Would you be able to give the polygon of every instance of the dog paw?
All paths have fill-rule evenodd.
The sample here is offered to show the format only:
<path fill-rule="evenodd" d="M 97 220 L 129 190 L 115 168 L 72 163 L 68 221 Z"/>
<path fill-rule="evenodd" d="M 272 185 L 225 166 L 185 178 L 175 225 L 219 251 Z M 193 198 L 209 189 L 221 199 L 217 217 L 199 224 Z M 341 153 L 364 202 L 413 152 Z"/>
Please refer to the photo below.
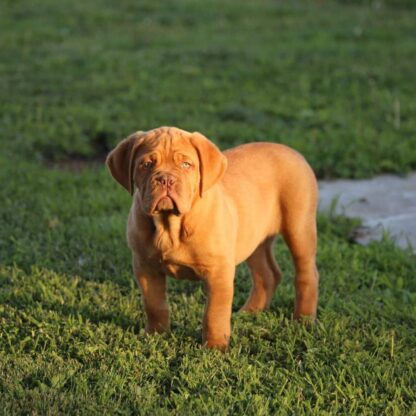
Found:
<path fill-rule="evenodd" d="M 239 309 L 238 313 L 245 313 L 252 314 L 256 314 L 264 310 L 266 308 L 261 307 L 248 305 L 248 306 L 245 305 Z"/>
<path fill-rule="evenodd" d="M 204 346 L 209 349 L 212 349 L 217 350 L 221 352 L 225 352 L 228 348 L 229 346 L 229 338 L 231 337 L 225 336 L 224 337 L 218 338 L 217 339 L 213 338 L 209 338 L 204 340 Z"/>

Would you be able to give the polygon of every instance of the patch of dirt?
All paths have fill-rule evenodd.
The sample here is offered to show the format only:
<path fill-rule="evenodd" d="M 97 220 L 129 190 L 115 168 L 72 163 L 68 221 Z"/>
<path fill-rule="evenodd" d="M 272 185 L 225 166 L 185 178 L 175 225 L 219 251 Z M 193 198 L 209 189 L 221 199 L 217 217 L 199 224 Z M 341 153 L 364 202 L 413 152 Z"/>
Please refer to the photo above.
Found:
<path fill-rule="evenodd" d="M 78 157 L 80 158 L 73 157 L 67 159 L 56 161 L 46 161 L 46 166 L 51 169 L 55 169 L 76 172 L 81 172 L 87 170 L 96 169 L 104 165 L 105 160 L 105 156 L 101 159 L 84 158 Z"/>
<path fill-rule="evenodd" d="M 76 172 L 82 172 L 82 171 L 100 168 L 104 165 L 106 158 L 111 149 L 108 143 L 109 134 L 105 132 L 97 132 L 91 141 L 91 146 L 93 150 L 92 155 L 86 156 L 74 153 L 57 159 L 46 156 L 44 160 L 45 165 L 49 168 Z"/>

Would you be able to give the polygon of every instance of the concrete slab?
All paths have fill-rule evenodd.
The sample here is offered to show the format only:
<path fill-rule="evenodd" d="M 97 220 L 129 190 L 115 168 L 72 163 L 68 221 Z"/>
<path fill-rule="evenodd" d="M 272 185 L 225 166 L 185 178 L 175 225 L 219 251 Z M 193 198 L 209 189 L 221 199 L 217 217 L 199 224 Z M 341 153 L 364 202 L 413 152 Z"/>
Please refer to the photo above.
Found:
<path fill-rule="evenodd" d="M 406 177 L 401 177 L 390 175 L 383 175 L 367 180 L 346 180 L 320 181 L 320 204 L 319 208 L 321 212 L 328 212 L 333 207 L 335 213 L 351 217 L 357 217 L 363 219 L 363 226 L 358 229 L 354 237 L 358 243 L 367 244 L 373 240 L 380 240 L 384 232 L 388 232 L 395 241 L 397 245 L 403 248 L 411 247 L 416 254 L 416 172 Z"/>

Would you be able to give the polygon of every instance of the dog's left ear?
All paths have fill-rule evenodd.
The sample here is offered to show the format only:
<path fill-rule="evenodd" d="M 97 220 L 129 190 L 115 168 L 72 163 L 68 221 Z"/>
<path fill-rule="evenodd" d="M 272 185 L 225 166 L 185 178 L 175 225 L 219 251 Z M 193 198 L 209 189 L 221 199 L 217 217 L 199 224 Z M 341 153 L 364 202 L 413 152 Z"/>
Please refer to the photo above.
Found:
<path fill-rule="evenodd" d="M 190 141 L 196 149 L 198 154 L 200 167 L 200 196 L 202 197 L 205 191 L 206 191 L 218 181 L 221 179 L 225 172 L 227 167 L 227 159 L 214 143 L 198 132 L 193 132 Z"/>
<path fill-rule="evenodd" d="M 134 188 L 133 179 L 134 157 L 139 147 L 143 142 L 145 132 L 138 131 L 120 142 L 107 156 L 106 163 L 113 177 L 131 194 L 133 194 Z"/>

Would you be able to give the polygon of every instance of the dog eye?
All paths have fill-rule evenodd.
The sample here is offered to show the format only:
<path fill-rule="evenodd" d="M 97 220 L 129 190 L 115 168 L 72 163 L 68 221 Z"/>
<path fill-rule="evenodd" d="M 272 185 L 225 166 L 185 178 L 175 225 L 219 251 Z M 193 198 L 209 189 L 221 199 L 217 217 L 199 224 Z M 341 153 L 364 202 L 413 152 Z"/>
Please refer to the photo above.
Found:
<path fill-rule="evenodd" d="M 152 167 L 153 166 L 153 162 L 151 161 L 146 161 L 148 162 L 144 162 L 142 166 L 146 169 L 148 169 Z"/>
<path fill-rule="evenodd" d="M 185 169 L 189 169 L 191 167 L 191 163 L 184 161 L 186 162 L 182 162 L 180 166 L 181 166 L 181 168 Z"/>

